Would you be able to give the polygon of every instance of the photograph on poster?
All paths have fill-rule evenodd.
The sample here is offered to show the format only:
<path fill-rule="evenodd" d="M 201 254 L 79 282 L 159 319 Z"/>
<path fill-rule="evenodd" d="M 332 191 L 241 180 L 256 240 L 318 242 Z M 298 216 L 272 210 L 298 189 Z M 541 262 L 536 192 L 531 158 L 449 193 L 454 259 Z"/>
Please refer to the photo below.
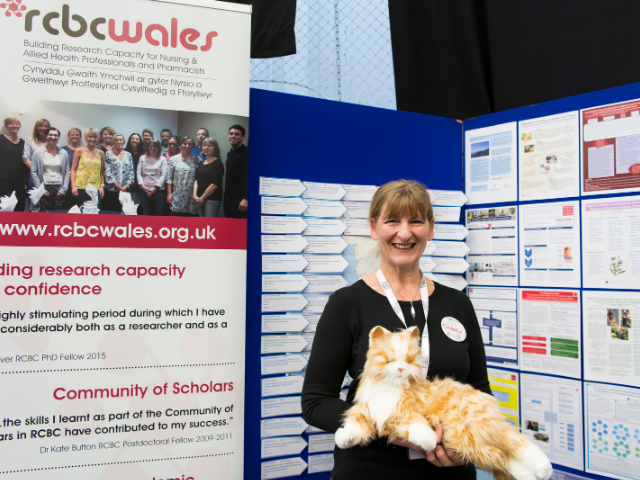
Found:
<path fill-rule="evenodd" d="M 582 155 L 581 178 L 581 187 L 582 195 L 594 195 L 598 194 L 631 192 L 640 191 L 640 100 L 634 100 L 582 110 L 580 114 L 582 131 L 581 151 Z"/>
<path fill-rule="evenodd" d="M 519 157 L 519 193 L 520 201 L 558 198 L 579 196 L 579 116 L 577 111 L 556 115 L 519 121 L 520 146 Z"/>
<path fill-rule="evenodd" d="M 517 196 L 517 167 L 516 162 L 517 154 L 516 131 L 516 122 L 467 131 L 465 131 L 465 158 L 466 194 L 469 200 L 467 204 L 474 204 L 515 201 Z"/>
<path fill-rule="evenodd" d="M 625 197 L 586 200 L 582 201 L 582 254 L 583 284 L 584 288 L 625 289 L 640 289 L 640 266 L 637 261 L 640 251 L 640 196 L 629 196 Z"/>
<path fill-rule="evenodd" d="M 633 319 L 640 311 L 640 293 L 630 292 L 596 291 L 584 291 L 583 296 L 584 367 L 584 378 L 590 380 L 611 382 L 627 385 L 640 386 L 638 378 L 640 371 L 640 363 L 637 359 L 640 354 L 640 347 L 637 343 L 640 339 L 633 325 Z"/>
<path fill-rule="evenodd" d="M 580 219 L 579 201 L 524 205 L 520 205 L 520 254 L 522 261 L 520 265 L 520 285 L 525 286 L 580 287 L 581 272 L 580 267 Z"/>
<path fill-rule="evenodd" d="M 68 211 L 74 204 L 80 207 L 91 200 L 86 193 L 86 185 L 90 183 L 99 191 L 97 210 L 103 213 L 122 213 L 122 204 L 118 197 L 121 191 L 130 194 L 139 215 L 168 215 L 246 218 L 247 204 L 248 118 L 241 116 L 107 105 L 33 100 L 29 109 L 18 112 L 10 97 L 4 96 L 0 98 L 0 117 L 8 119 L 0 134 L 8 134 L 11 128 L 24 142 L 23 158 L 31 161 L 31 169 L 23 168 L 19 176 L 10 171 L 0 172 L 5 178 L 0 180 L 0 196 L 10 196 L 15 190 L 17 199 L 22 199 L 15 211 L 25 208 L 33 212 L 51 211 L 61 213 Z M 24 201 L 32 189 L 43 185 L 46 192 L 38 203 Z M 56 157 L 66 163 L 54 173 L 49 164 Z M 5 153 L 0 135 L 0 152 Z M 94 158 L 98 163 L 92 168 Z"/>

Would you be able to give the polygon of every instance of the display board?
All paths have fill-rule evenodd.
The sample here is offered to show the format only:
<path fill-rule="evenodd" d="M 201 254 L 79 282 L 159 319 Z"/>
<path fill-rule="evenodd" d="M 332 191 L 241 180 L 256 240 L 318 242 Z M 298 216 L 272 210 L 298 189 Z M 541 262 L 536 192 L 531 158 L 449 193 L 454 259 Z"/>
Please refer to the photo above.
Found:
<path fill-rule="evenodd" d="M 225 177 L 210 181 L 211 192 L 246 188 L 246 181 L 233 180 L 227 154 L 234 145 L 227 137 L 232 125 L 248 127 L 249 87 L 250 7 L 216 2 L 121 0 L 105 3 L 74 0 L 31 0 L 2 2 L 0 21 L 2 75 L 0 79 L 0 118 L 8 118 L 0 135 L 1 178 L 0 223 L 0 379 L 0 478 L 24 479 L 209 478 L 243 478 L 246 272 L 246 219 L 231 218 L 229 207 L 221 218 L 197 218 L 196 185 L 204 130 L 219 140 L 214 167 L 227 166 Z M 29 202 L 11 202 L 25 195 L 29 188 Z M 143 207 L 155 202 L 154 216 Z M 211 165 L 212 155 L 202 165 Z"/>
<path fill-rule="evenodd" d="M 467 198 L 460 194 L 462 171 L 459 154 L 460 123 L 450 120 L 254 90 L 251 95 L 252 151 L 261 151 L 260 157 L 252 157 L 249 187 L 250 204 L 257 206 L 249 214 L 247 318 L 247 384 L 245 462 L 246 478 L 282 478 L 288 476 L 328 479 L 333 462 L 334 435 L 307 426 L 301 416 L 299 400 L 303 371 L 316 323 L 330 293 L 340 286 L 351 283 L 375 268 L 375 244 L 369 237 L 368 204 L 377 186 L 394 179 L 409 178 L 423 181 L 437 198 L 436 216 L 441 222 L 421 264 L 441 281 L 454 283 L 460 290 L 467 285 L 461 273 L 469 267 L 464 259 L 466 230 L 461 223 L 461 207 Z M 406 137 L 401 149 L 408 162 L 390 162 L 397 157 L 398 147 L 390 134 L 407 128 L 420 133 Z M 283 125 L 293 130 L 294 148 L 273 149 L 274 139 L 281 137 Z"/>
<path fill-rule="evenodd" d="M 523 431 L 549 455 L 559 478 L 637 478 L 640 470 L 640 435 L 637 424 L 640 366 L 636 361 L 639 338 L 635 331 L 635 317 L 639 315 L 638 252 L 640 224 L 640 197 L 636 194 L 640 184 L 640 128 L 640 85 L 636 84 L 476 118 L 464 122 L 466 189 L 470 202 L 463 208 L 472 237 L 469 242 L 469 294 L 482 318 L 480 326 L 499 340 L 484 344 L 492 365 L 499 365 L 504 371 L 519 374 L 520 418 Z M 517 357 L 518 363 L 505 363 L 510 351 L 504 336 L 505 319 L 516 318 L 507 299 L 510 294 L 502 285 L 510 285 L 517 293 Z M 510 284 L 495 266 L 514 255 L 518 278 Z M 502 225 L 510 227 L 505 208 L 515 209 L 516 236 L 512 237 Z M 510 132 L 518 139 L 515 143 L 507 141 Z M 506 169 L 509 154 L 514 170 Z"/>

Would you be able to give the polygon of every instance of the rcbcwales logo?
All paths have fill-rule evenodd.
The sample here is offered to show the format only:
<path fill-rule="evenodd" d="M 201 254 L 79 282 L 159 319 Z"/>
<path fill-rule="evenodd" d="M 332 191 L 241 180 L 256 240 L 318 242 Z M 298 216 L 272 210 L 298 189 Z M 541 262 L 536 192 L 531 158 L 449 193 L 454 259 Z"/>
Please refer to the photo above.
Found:
<path fill-rule="evenodd" d="M 0 8 L 7 9 L 4 16 L 10 17 L 13 15 L 20 17 L 23 15 L 22 11 L 26 10 L 26 6 L 22 5 L 21 6 L 22 0 L 8 0 L 4 3 L 0 3 Z"/>
<path fill-rule="evenodd" d="M 58 35 L 62 34 L 75 38 L 81 37 L 87 33 L 99 40 L 106 40 L 107 36 L 112 40 L 119 42 L 137 43 L 143 40 L 153 46 L 177 48 L 179 43 L 184 49 L 207 51 L 213 47 L 213 39 L 219 35 L 216 31 L 210 31 L 203 36 L 198 30 L 191 28 L 180 29 L 178 25 L 178 19 L 172 17 L 168 26 L 155 23 L 145 27 L 142 22 L 135 22 L 135 29 L 128 20 L 118 21 L 101 17 L 89 20 L 78 14 L 71 14 L 69 5 L 63 4 L 61 12 L 55 11 L 44 13 L 36 9 L 30 10 L 23 14 L 26 7 L 20 4 L 22 0 L 8 0 L 0 6 L 8 9 L 4 15 L 9 16 L 14 15 L 20 17 L 24 14 L 24 27 L 26 32 L 31 32 L 41 27 L 51 35 Z"/>

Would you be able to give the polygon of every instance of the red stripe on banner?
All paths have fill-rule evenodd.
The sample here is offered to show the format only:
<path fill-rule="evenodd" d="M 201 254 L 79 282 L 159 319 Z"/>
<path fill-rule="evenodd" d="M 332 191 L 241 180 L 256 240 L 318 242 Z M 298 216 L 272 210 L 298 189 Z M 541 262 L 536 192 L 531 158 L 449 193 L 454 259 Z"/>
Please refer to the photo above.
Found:
<path fill-rule="evenodd" d="M 526 347 L 523 347 L 523 353 L 527 353 L 538 354 L 546 355 L 547 352 L 546 349 L 542 349 Z"/>
<path fill-rule="evenodd" d="M 533 342 L 529 342 L 523 341 L 523 345 L 525 345 L 537 347 L 546 347 L 546 343 L 542 344 Z"/>
<path fill-rule="evenodd" d="M 196 249 L 225 249 L 246 250 L 247 240 L 247 219 L 199 218 L 147 216 L 105 215 L 5 212 L 0 212 L 0 246 L 88 247 L 125 248 L 173 248 Z"/>

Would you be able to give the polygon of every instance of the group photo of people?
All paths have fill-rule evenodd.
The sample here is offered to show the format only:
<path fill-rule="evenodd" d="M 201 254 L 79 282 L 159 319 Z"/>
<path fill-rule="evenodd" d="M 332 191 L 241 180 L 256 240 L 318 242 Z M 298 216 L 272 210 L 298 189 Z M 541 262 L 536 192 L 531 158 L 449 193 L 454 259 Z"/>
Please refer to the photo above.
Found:
<path fill-rule="evenodd" d="M 13 211 L 64 213 L 76 206 L 82 210 L 84 205 L 97 203 L 99 213 L 122 214 L 122 198 L 130 198 L 137 206 L 137 215 L 149 215 L 247 218 L 248 202 L 248 172 L 247 119 L 240 117 L 134 108 L 47 102 L 40 102 L 43 109 L 33 108 L 34 113 L 5 112 L 0 138 L 0 197 L 15 195 L 17 203 Z M 98 123 L 100 110 L 105 110 L 106 125 Z M 7 98 L 0 100 L 0 107 L 5 107 L 8 102 Z M 79 110 L 82 118 L 76 119 L 74 113 Z M 35 191 L 42 195 L 29 195 Z"/>

